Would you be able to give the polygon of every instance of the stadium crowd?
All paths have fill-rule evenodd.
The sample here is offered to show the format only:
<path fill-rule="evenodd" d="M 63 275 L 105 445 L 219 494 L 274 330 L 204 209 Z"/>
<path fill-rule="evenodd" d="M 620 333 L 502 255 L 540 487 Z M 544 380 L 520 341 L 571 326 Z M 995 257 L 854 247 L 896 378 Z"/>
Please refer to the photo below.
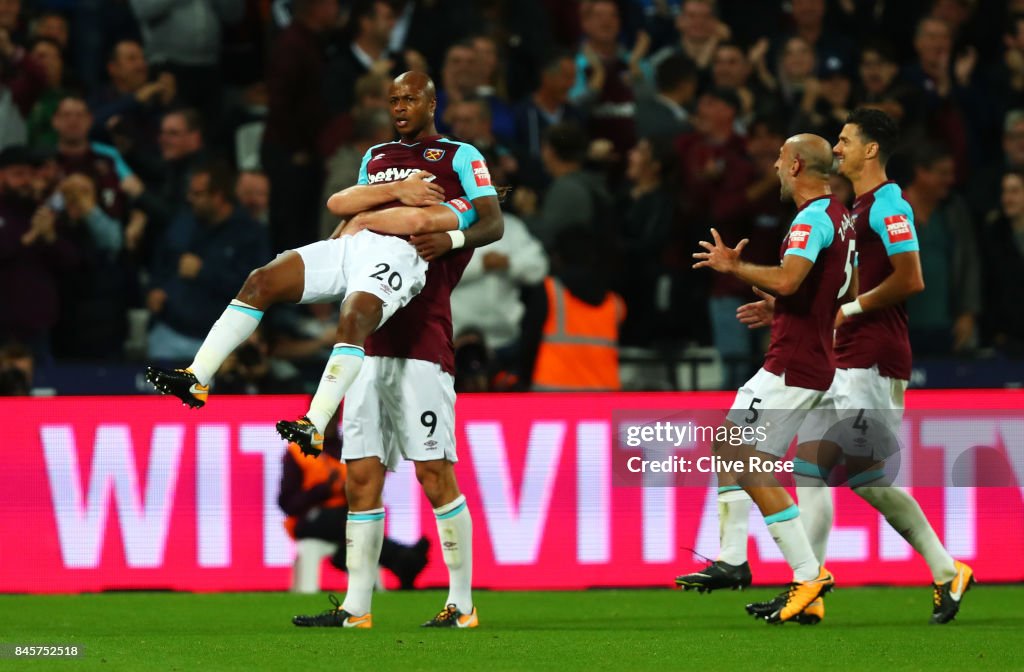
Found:
<path fill-rule="evenodd" d="M 355 183 L 365 150 L 393 138 L 386 93 L 392 77 L 408 69 L 428 71 L 437 83 L 439 130 L 475 145 L 486 156 L 495 184 L 513 187 L 506 202 L 506 239 L 477 252 L 452 300 L 461 389 L 529 388 L 550 301 L 545 277 L 580 303 L 598 307 L 613 291 L 622 297 L 629 319 L 614 311 L 618 344 L 647 347 L 712 344 L 727 365 L 726 387 L 743 380 L 757 365 L 764 339 L 735 320 L 735 309 L 755 296 L 727 276 L 691 270 L 691 254 L 713 225 L 730 245 L 749 237 L 745 255 L 754 262 L 774 264 L 793 206 L 780 202 L 773 164 L 787 135 L 808 130 L 835 141 L 849 111 L 862 104 L 881 108 L 898 121 L 905 142 L 889 168 L 914 209 L 927 289 L 908 303 L 915 356 L 1024 356 L 1024 319 L 1018 309 L 1024 286 L 1024 5 L 1021 0 L 354 0 L 0 0 L 0 377 L 6 389 L 24 391 L 33 368 L 77 361 L 188 360 L 249 272 L 282 251 L 326 237 L 336 225 L 323 206 L 329 194 Z M 221 389 L 242 392 L 299 391 L 314 383 L 334 341 L 337 305 L 277 308 L 222 370 Z M 832 189 L 850 199 L 851 188 L 836 176 Z"/>

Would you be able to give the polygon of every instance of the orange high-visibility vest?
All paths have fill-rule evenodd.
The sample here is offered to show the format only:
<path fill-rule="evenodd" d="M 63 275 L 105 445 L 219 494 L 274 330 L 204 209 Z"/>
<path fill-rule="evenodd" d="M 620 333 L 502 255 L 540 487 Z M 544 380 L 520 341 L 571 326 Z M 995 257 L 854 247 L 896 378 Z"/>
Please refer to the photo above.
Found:
<path fill-rule="evenodd" d="M 346 465 L 325 452 L 314 458 L 303 454 L 297 443 L 289 443 L 288 451 L 303 472 L 303 490 L 308 490 L 319 484 L 328 482 L 332 469 L 340 469 L 341 475 L 332 487 L 332 496 L 320 505 L 321 508 L 334 508 L 346 506 L 345 483 L 347 472 Z M 284 521 L 284 525 L 290 536 L 294 539 L 298 517 L 290 516 Z"/>
<path fill-rule="evenodd" d="M 534 369 L 533 389 L 540 391 L 592 391 L 620 389 L 618 365 L 618 326 L 625 316 L 624 300 L 613 292 L 608 292 L 603 302 L 596 307 L 575 297 L 555 278 L 548 276 L 544 282 L 548 300 L 548 311 Z"/>

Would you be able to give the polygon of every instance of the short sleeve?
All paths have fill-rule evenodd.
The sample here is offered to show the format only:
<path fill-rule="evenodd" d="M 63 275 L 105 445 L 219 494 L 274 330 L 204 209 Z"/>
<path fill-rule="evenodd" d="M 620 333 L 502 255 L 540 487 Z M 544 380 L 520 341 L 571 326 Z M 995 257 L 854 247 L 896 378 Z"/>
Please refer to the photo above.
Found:
<path fill-rule="evenodd" d="M 453 169 L 458 176 L 466 198 L 470 200 L 486 196 L 497 196 L 497 192 L 491 182 L 491 177 L 486 162 L 480 152 L 472 145 L 460 144 L 453 158 Z"/>
<path fill-rule="evenodd" d="M 913 210 L 904 200 L 892 202 L 877 202 L 872 205 L 869 222 L 871 228 L 880 238 L 889 256 L 906 252 L 914 252 L 919 251 L 919 243 L 914 222 Z"/>
<path fill-rule="evenodd" d="M 831 220 L 825 212 L 821 211 L 799 213 L 791 225 L 788 236 L 785 255 L 792 254 L 806 258 L 812 262 L 816 261 L 821 250 L 831 245 L 834 237 L 834 227 Z"/>
<path fill-rule="evenodd" d="M 459 224 L 459 230 L 466 230 L 478 220 L 478 213 L 471 201 L 465 198 L 456 198 L 442 204 L 450 209 L 456 214 Z"/>
<path fill-rule="evenodd" d="M 369 183 L 367 170 L 367 166 L 372 154 L 373 148 L 372 148 L 365 153 L 360 166 L 356 185 L 368 185 Z"/>

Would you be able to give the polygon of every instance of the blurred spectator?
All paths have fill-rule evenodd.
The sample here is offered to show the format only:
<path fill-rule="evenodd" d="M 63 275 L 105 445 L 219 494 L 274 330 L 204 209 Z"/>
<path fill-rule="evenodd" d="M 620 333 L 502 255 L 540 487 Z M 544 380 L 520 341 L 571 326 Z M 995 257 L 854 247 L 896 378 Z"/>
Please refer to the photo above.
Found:
<path fill-rule="evenodd" d="M 826 62 L 829 58 L 835 58 L 844 63 L 852 63 L 856 50 L 855 45 L 844 34 L 828 30 L 826 26 L 826 0 L 792 0 L 790 4 L 793 30 L 785 37 L 799 37 L 812 49 L 819 64 Z"/>
<path fill-rule="evenodd" d="M 1024 173 L 1019 169 L 1008 169 L 1002 178 L 1001 207 L 991 212 L 982 239 L 984 260 L 985 330 L 993 345 L 1002 352 L 1017 358 L 1024 357 L 1024 314 L 1020 309 L 1021 298 L 1024 294 L 1024 274 L 1020 273 L 1024 265 Z"/>
<path fill-rule="evenodd" d="M 269 259 L 265 230 L 234 204 L 234 181 L 226 169 L 219 166 L 198 168 L 190 177 L 188 196 L 192 214 L 177 218 L 163 237 L 152 273 L 152 288 L 145 299 L 152 318 L 148 347 L 148 357 L 167 360 L 182 360 L 191 358 L 199 347 L 205 334 L 240 287 L 250 271 Z"/>
<path fill-rule="evenodd" d="M 283 456 L 278 505 L 286 515 L 285 528 L 293 539 L 313 538 L 327 541 L 337 545 L 337 550 L 331 558 L 331 564 L 340 571 L 346 571 L 346 543 L 345 534 L 348 510 L 345 494 L 346 468 L 340 459 L 342 441 L 335 420 L 327 428 L 324 435 L 323 452 L 315 457 L 304 455 L 296 444 L 290 442 Z M 404 546 L 385 536 L 378 563 L 394 573 L 402 589 L 412 589 L 416 578 L 427 564 L 429 542 L 424 536 L 414 546 Z"/>
<path fill-rule="evenodd" d="M 410 62 L 425 60 L 429 71 L 435 74 L 441 72 L 447 48 L 477 30 L 479 23 L 478 0 L 447 0 L 440 2 L 433 0 L 395 0 L 396 23 L 390 37 L 389 48 L 392 53 L 402 53 Z"/>
<path fill-rule="evenodd" d="M 286 362 L 271 358 L 269 354 L 269 346 L 264 336 L 262 328 L 257 328 L 249 338 L 230 354 L 216 374 L 214 383 L 219 394 L 294 394 L 303 392 L 303 386 L 297 369 Z"/>
<path fill-rule="evenodd" d="M 834 142 L 838 137 L 852 108 L 852 89 L 851 78 L 843 62 L 835 56 L 829 56 L 819 67 L 818 77 L 806 80 L 800 108 L 790 128 L 790 135 L 805 132 L 817 134 Z"/>
<path fill-rule="evenodd" d="M 454 136 L 473 145 L 485 156 L 492 173 L 492 182 L 504 185 L 517 182 L 518 162 L 509 148 L 500 143 L 493 132 L 490 107 L 483 98 L 469 98 L 453 105 L 449 115 Z"/>
<path fill-rule="evenodd" d="M 493 391 L 491 354 L 482 331 L 474 327 L 456 331 L 453 343 L 455 351 L 455 390 L 456 394 Z M 503 375 L 500 371 L 497 376 L 502 376 L 502 380 L 519 380 L 514 374 Z"/>
<path fill-rule="evenodd" d="M 69 45 L 69 25 L 67 17 L 58 11 L 44 11 L 36 16 L 31 25 L 30 37 L 33 43 L 37 40 L 42 39 L 52 40 L 63 53 L 67 50 Z"/>
<path fill-rule="evenodd" d="M 155 157 L 157 152 L 161 120 L 177 96 L 177 82 L 171 73 L 163 73 L 153 81 L 149 81 L 149 67 L 140 43 L 134 40 L 121 40 L 112 47 L 106 66 L 110 83 L 90 98 L 89 104 L 94 113 L 94 136 L 107 139 L 118 148 L 142 179 L 155 179 L 159 174 L 159 164 Z"/>
<path fill-rule="evenodd" d="M 863 47 L 860 58 L 860 84 L 858 94 L 859 104 L 872 106 L 882 110 L 904 128 L 918 118 L 920 94 L 898 77 L 900 70 L 899 65 L 889 45 L 878 42 L 872 42 Z"/>
<path fill-rule="evenodd" d="M 454 334 L 471 327 L 481 331 L 489 348 L 493 349 L 499 366 L 512 368 L 517 363 L 521 321 L 524 311 L 521 295 L 521 289 L 540 283 L 548 273 L 547 258 L 539 241 L 530 234 L 522 220 L 506 212 L 504 216 L 505 232 L 501 240 L 481 248 L 473 255 L 459 283 L 452 292 L 452 321 Z"/>
<path fill-rule="evenodd" d="M 975 218 L 979 221 L 991 211 L 995 203 L 1000 202 L 1001 196 L 1005 191 L 1003 175 L 1009 171 L 1024 169 L 1024 109 L 1016 109 L 1008 112 L 1003 123 L 1002 148 L 1002 155 L 973 170 L 968 186 L 967 197 Z"/>
<path fill-rule="evenodd" d="M 580 112 L 569 101 L 569 93 L 574 84 L 576 76 L 576 66 L 571 54 L 566 51 L 556 51 L 549 56 L 542 67 L 539 86 L 527 99 L 521 101 L 515 108 L 515 143 L 521 169 L 521 182 L 535 189 L 542 189 L 548 184 L 541 161 L 541 150 L 543 134 L 550 125 L 565 122 L 582 122 Z"/>
<path fill-rule="evenodd" d="M 951 190 L 955 181 L 954 160 L 949 150 L 935 145 L 924 144 L 916 151 L 913 160 L 913 179 L 903 192 L 912 207 L 919 239 L 925 290 L 907 300 L 911 342 L 915 355 L 946 355 L 975 347 L 975 325 L 981 309 L 981 271 L 972 218 L 965 202 Z"/>
<path fill-rule="evenodd" d="M 497 95 L 506 101 L 515 101 L 526 97 L 538 85 L 538 76 L 544 61 L 553 44 L 549 20 L 541 0 L 485 0 L 476 3 L 480 14 L 481 26 L 473 42 L 481 58 L 494 63 L 496 67 L 493 76 L 485 76 L 483 82 L 484 86 L 493 86 Z M 493 58 L 491 49 L 487 42 L 493 43 Z"/>
<path fill-rule="evenodd" d="M 478 79 L 479 83 L 476 94 L 483 97 L 496 96 L 504 101 L 508 101 L 508 85 L 504 73 L 504 66 L 498 45 L 494 38 L 488 35 L 476 35 L 469 39 L 475 52 L 477 65 L 479 69 Z"/>
<path fill-rule="evenodd" d="M 12 341 L 0 346 L 0 396 L 26 396 L 31 393 L 35 363 L 31 352 L 16 341 Z"/>
<path fill-rule="evenodd" d="M 322 37 L 335 25 L 338 15 L 338 0 L 296 0 L 293 4 L 294 21 L 276 38 L 272 48 L 268 76 L 269 104 L 262 149 L 262 165 L 273 186 L 270 204 L 271 250 L 278 252 L 307 244 L 315 239 L 322 205 L 320 198 L 323 185 L 322 161 L 317 154 L 317 140 L 328 119 L 322 88 L 326 63 L 326 52 Z"/>
<path fill-rule="evenodd" d="M 720 41 L 729 39 L 731 31 L 728 26 L 718 20 L 715 15 L 715 0 L 685 0 L 676 18 L 679 40 L 677 44 L 667 47 L 653 56 L 652 61 L 656 64 L 671 55 L 680 54 L 689 58 L 695 65 L 701 84 L 705 84 L 709 81 L 713 56 Z"/>
<path fill-rule="evenodd" d="M 777 81 L 762 81 L 768 88 L 774 90 L 781 101 L 784 114 L 791 119 L 798 111 L 805 95 L 805 88 L 814 77 L 816 66 L 816 58 L 813 50 L 807 41 L 800 37 L 794 37 L 789 39 L 784 43 L 779 62 Z"/>
<path fill-rule="evenodd" d="M 610 275 L 603 266 L 602 241 L 585 228 L 563 230 L 557 238 L 557 252 L 552 264 L 552 274 L 545 279 L 543 285 L 531 292 L 523 322 L 521 375 L 523 384 L 536 391 L 613 391 L 619 389 L 618 354 L 619 328 L 626 316 L 626 307 L 622 299 L 610 289 Z"/>
<path fill-rule="evenodd" d="M 614 0 L 587 0 L 581 6 L 581 23 L 585 39 L 576 60 L 578 78 L 570 95 L 571 101 L 583 110 L 588 120 L 588 131 L 591 139 L 608 139 L 614 147 L 617 160 L 624 163 L 626 153 L 635 143 L 636 136 L 634 119 L 635 109 L 634 83 L 643 83 L 646 51 L 650 40 L 638 39 L 632 52 L 626 52 L 618 41 L 621 25 L 618 7 Z"/>
<path fill-rule="evenodd" d="M 438 92 L 436 113 L 440 132 L 447 133 L 451 130 L 451 105 L 470 98 L 483 98 L 490 108 L 492 129 L 494 134 L 504 141 L 511 141 L 515 136 L 515 122 L 511 108 L 493 92 L 487 93 L 488 88 L 482 79 L 474 44 L 470 39 L 451 46 L 446 55 L 444 68 L 441 73 L 442 89 Z"/>
<path fill-rule="evenodd" d="M 392 4 L 385 0 L 358 0 L 353 6 L 349 18 L 350 39 L 335 52 L 328 62 L 324 84 L 324 98 L 331 116 L 348 112 L 355 102 L 354 91 L 357 80 L 367 74 L 384 75 L 391 79 L 408 69 L 402 55 L 389 53 L 388 47 L 390 34 L 395 27 L 396 19 Z"/>
<path fill-rule="evenodd" d="M 684 54 L 676 54 L 661 61 L 656 68 L 655 79 L 656 91 L 653 96 L 640 97 L 637 104 L 635 121 L 637 134 L 642 138 L 659 136 L 670 137 L 692 129 L 687 108 L 694 98 L 697 90 L 697 73 L 692 61 Z"/>
<path fill-rule="evenodd" d="M 243 171 L 238 176 L 235 188 L 235 196 L 240 207 L 255 221 L 263 225 L 267 225 L 269 221 L 269 206 L 270 184 L 265 173 L 258 171 Z"/>
<path fill-rule="evenodd" d="M 27 41 L 27 37 L 26 27 L 22 19 L 21 14 L 22 5 L 21 0 L 0 0 L 0 30 L 6 33 L 14 44 L 21 45 L 25 45 Z"/>
<path fill-rule="evenodd" d="M 327 162 L 327 176 L 320 202 L 325 204 L 331 195 L 357 183 L 359 171 L 363 156 L 372 147 L 392 140 L 394 136 L 394 128 L 389 114 L 386 110 L 368 108 L 357 113 L 354 120 L 352 140 L 338 149 Z M 338 225 L 338 217 L 325 208 L 320 211 L 318 239 L 326 239 Z"/>
<path fill-rule="evenodd" d="M 156 70 L 173 74 L 183 101 L 190 106 L 197 108 L 210 124 L 215 124 L 220 114 L 221 89 L 220 58 L 222 24 L 237 22 L 244 16 L 244 0 L 178 0 L 171 2 L 164 0 L 131 0 L 132 7 L 139 22 L 148 60 Z"/>
<path fill-rule="evenodd" d="M 914 39 L 917 61 L 905 69 L 904 77 L 911 86 L 923 92 L 921 116 L 920 121 L 929 137 L 940 140 L 949 147 L 955 162 L 956 173 L 955 177 L 958 183 L 965 177 L 968 165 L 968 151 L 969 134 L 962 108 L 969 97 L 968 86 L 974 66 L 974 60 L 968 56 L 959 57 L 954 64 L 952 49 L 952 35 L 949 27 L 943 20 L 927 17 L 919 22 Z"/>
<path fill-rule="evenodd" d="M 13 42 L 9 32 L 0 24 L 0 149 L 7 146 L 24 144 L 28 137 L 26 122 L 34 106 L 48 86 L 47 72 L 24 49 Z M 0 11 L 0 23 L 4 18 L 4 13 Z"/>
<path fill-rule="evenodd" d="M 602 240 L 608 235 L 610 228 L 608 224 L 610 202 L 604 184 L 599 176 L 583 168 L 588 148 L 587 135 L 575 124 L 558 124 L 547 128 L 541 153 L 544 167 L 553 180 L 545 195 L 539 212 L 531 231 L 542 243 L 550 255 L 559 236 L 564 230 L 583 228 Z M 528 207 L 521 210 L 524 216 L 535 215 L 535 210 Z"/>
<path fill-rule="evenodd" d="M 59 102 L 67 93 L 65 78 L 65 67 L 62 48 L 54 41 L 46 37 L 34 39 L 29 49 L 29 55 L 45 71 L 47 84 L 46 88 L 32 108 L 26 121 L 29 144 L 34 147 L 56 147 L 57 138 L 51 122 Z"/>
<path fill-rule="evenodd" d="M 720 42 L 714 53 L 711 74 L 711 82 L 714 88 L 729 88 L 735 90 L 741 101 L 741 108 L 737 121 L 737 128 L 746 130 L 754 118 L 778 114 L 778 104 L 771 91 L 766 90 L 760 82 L 752 77 L 753 73 L 752 61 L 756 59 L 758 67 L 763 69 L 765 54 L 768 44 L 767 40 L 763 40 L 752 48 L 749 55 L 737 43 L 728 41 Z"/>
<path fill-rule="evenodd" d="M 675 173 L 676 157 L 670 139 L 662 137 L 642 138 L 629 153 L 626 174 L 630 189 L 620 199 L 616 211 L 617 238 L 622 255 L 618 261 L 621 293 L 630 309 L 630 320 L 623 325 L 622 342 L 648 344 L 656 330 L 655 293 L 659 278 L 664 272 L 661 261 L 663 252 L 670 238 L 674 224 L 676 199 L 673 192 L 678 183 Z"/>
<path fill-rule="evenodd" d="M 94 183 L 99 207 L 110 217 L 116 220 L 123 220 L 126 216 L 126 197 L 121 188 L 119 173 L 127 168 L 114 148 L 89 142 L 89 130 L 92 125 L 92 116 L 84 99 L 76 95 L 68 95 L 60 100 L 53 116 L 52 125 L 57 134 L 57 162 L 61 178 L 77 173 L 85 175 Z"/>
<path fill-rule="evenodd" d="M 0 294 L 0 341 L 15 339 L 26 345 L 44 365 L 52 360 L 49 339 L 50 329 L 56 324 L 59 312 L 58 283 L 61 274 L 75 269 L 79 262 L 78 250 L 57 225 L 57 214 L 54 209 L 43 205 L 32 188 L 38 161 L 25 146 L 10 146 L 0 153 L 0 222 L 0 284 L 4 289 Z"/>
<path fill-rule="evenodd" d="M 187 203 L 188 181 L 193 170 L 206 160 L 200 116 L 194 109 L 182 109 L 167 113 L 161 122 L 159 141 L 161 161 L 159 165 L 160 173 L 148 185 L 134 175 L 122 180 L 122 188 L 131 201 L 133 206 L 146 214 L 148 221 L 145 234 L 144 253 L 149 254 L 153 243 Z"/>

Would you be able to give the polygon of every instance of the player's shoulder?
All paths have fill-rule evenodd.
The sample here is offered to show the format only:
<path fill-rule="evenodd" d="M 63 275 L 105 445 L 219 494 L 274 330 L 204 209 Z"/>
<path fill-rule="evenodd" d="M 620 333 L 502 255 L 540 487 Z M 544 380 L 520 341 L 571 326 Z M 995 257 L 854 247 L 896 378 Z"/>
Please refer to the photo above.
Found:
<path fill-rule="evenodd" d="M 820 197 L 808 202 L 798 211 L 793 220 L 793 224 L 822 224 L 831 225 L 834 204 L 839 202 L 833 199 L 825 197 Z"/>
<path fill-rule="evenodd" d="M 480 152 L 475 146 L 470 143 L 442 136 L 436 142 L 443 145 L 454 145 L 453 152 L 455 155 L 459 155 L 460 153 L 473 156 L 482 156 Z"/>
<path fill-rule="evenodd" d="M 912 208 L 906 199 L 900 186 L 892 181 L 884 184 L 876 191 L 875 198 L 872 204 L 872 212 L 887 213 L 897 213 L 912 214 Z"/>

